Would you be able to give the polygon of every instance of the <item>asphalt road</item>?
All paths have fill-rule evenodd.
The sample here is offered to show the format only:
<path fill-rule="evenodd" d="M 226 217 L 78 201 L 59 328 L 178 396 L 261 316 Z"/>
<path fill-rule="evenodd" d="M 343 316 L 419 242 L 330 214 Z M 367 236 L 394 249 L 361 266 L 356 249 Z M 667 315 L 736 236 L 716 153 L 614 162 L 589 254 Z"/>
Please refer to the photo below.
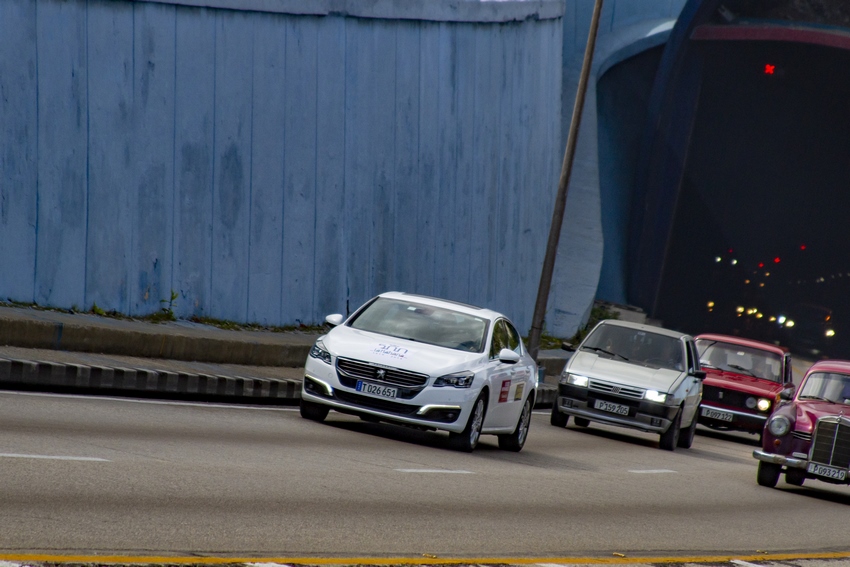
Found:
<path fill-rule="evenodd" d="M 0 554 L 37 553 L 258 557 L 369 556 L 536 557 L 707 554 L 847 550 L 846 522 L 850 489 L 810 481 L 801 489 L 780 483 L 778 490 L 756 486 L 753 437 L 700 431 L 692 449 L 669 453 L 657 449 L 657 436 L 593 425 L 588 429 L 551 427 L 546 413 L 536 413 L 525 449 L 518 454 L 499 451 L 494 437 L 486 437 L 474 454 L 448 451 L 445 435 L 366 423 L 334 412 L 324 425 L 302 420 L 294 408 L 247 407 L 0 392 Z"/>

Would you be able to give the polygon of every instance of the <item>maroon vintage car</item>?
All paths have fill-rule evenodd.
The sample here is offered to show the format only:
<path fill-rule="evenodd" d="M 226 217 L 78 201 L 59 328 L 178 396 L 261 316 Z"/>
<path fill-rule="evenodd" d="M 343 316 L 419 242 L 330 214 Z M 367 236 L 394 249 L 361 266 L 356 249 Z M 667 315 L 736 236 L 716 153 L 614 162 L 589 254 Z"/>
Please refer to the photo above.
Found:
<path fill-rule="evenodd" d="M 763 342 L 732 336 L 713 334 L 700 334 L 695 339 L 700 356 L 701 368 L 706 371 L 698 423 L 708 427 L 721 430 L 736 430 L 761 435 L 768 417 L 779 400 L 779 395 L 782 390 L 793 386 L 790 352 L 786 348 Z"/>
<path fill-rule="evenodd" d="M 816 363 L 808 370 L 795 395 L 784 391 L 781 398 L 788 401 L 781 403 L 768 420 L 764 430 L 762 449 L 754 451 L 753 456 L 759 460 L 757 478 L 758 485 L 775 487 L 781 473 L 785 472 L 785 482 L 800 487 L 808 477 L 835 484 L 850 484 L 850 403 L 850 361 L 824 360 Z"/>

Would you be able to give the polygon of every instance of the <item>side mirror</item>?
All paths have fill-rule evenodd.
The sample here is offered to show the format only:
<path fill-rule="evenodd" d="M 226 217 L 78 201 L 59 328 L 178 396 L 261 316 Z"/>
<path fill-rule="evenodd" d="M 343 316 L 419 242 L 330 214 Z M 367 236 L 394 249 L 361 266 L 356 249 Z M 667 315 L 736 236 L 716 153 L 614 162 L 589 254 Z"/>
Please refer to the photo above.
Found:
<path fill-rule="evenodd" d="M 575 346 L 570 343 L 563 341 L 561 344 L 561 349 L 562 349 L 569 352 L 574 352 L 575 350 Z"/>
<path fill-rule="evenodd" d="M 704 380 L 706 377 L 706 371 L 702 370 L 698 370 L 693 373 L 694 377 L 700 380 Z"/>
<path fill-rule="evenodd" d="M 795 390 L 793 386 L 792 387 L 788 387 L 782 390 L 779 395 L 780 399 L 786 401 L 791 401 L 793 398 Z"/>
<path fill-rule="evenodd" d="M 340 314 L 332 314 L 325 317 L 325 322 L 332 327 L 338 326 L 344 321 L 344 317 Z"/>
<path fill-rule="evenodd" d="M 499 351 L 499 358 L 500 362 L 508 364 L 513 364 L 517 363 L 520 359 L 520 355 L 512 350 L 506 348 Z"/>

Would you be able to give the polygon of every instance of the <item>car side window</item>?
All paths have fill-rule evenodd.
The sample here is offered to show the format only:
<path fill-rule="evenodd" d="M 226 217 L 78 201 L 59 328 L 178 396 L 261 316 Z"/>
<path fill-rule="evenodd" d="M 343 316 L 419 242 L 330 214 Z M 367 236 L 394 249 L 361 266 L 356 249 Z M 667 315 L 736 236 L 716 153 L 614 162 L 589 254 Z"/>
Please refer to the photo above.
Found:
<path fill-rule="evenodd" d="M 503 320 L 500 320 L 495 323 L 493 331 L 493 338 L 490 353 L 490 359 L 498 358 L 499 352 L 504 348 L 508 348 L 508 344 L 509 344 L 507 331 Z"/>
<path fill-rule="evenodd" d="M 699 357 L 698 352 L 694 343 L 690 341 L 687 344 L 687 365 L 688 373 L 693 374 L 700 369 L 699 364 Z"/>
<path fill-rule="evenodd" d="M 508 348 L 509 348 L 518 354 L 522 356 L 521 340 L 519 334 L 513 326 L 508 322 L 504 321 L 507 333 L 508 339 Z"/>

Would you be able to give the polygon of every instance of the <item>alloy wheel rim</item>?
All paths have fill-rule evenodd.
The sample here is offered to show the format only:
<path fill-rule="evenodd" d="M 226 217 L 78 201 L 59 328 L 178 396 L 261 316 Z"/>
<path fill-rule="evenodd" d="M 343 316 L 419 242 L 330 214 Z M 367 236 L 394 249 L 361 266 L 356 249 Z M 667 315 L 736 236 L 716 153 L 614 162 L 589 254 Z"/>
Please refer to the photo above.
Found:
<path fill-rule="evenodd" d="M 474 411 L 473 420 L 470 436 L 470 442 L 473 446 L 477 443 L 483 421 L 483 401 L 479 400 L 476 404 Z"/>
<path fill-rule="evenodd" d="M 530 404 L 527 400 L 523 408 L 522 413 L 520 419 L 519 440 L 520 444 L 524 443 L 525 438 L 528 432 L 528 427 L 530 420 Z"/>

